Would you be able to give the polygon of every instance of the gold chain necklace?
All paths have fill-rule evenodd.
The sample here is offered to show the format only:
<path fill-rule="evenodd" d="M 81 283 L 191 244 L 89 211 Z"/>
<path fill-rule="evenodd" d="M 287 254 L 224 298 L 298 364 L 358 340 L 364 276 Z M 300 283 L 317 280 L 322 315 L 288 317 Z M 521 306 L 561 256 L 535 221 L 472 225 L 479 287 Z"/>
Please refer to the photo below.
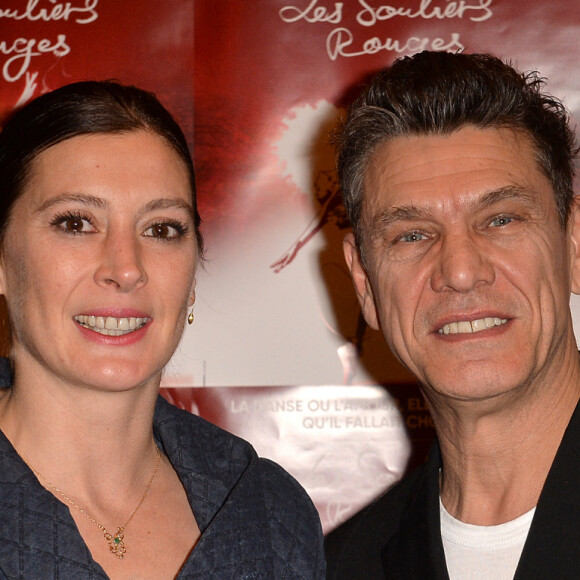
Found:
<path fill-rule="evenodd" d="M 159 467 L 161 458 L 161 453 L 159 447 L 155 444 L 157 456 L 154 468 L 145 490 L 138 504 L 124 525 L 120 527 L 117 527 L 117 531 L 114 535 L 108 532 L 104 526 L 96 521 L 97 520 L 81 507 L 69 496 L 31 466 L 25 458 L 24 461 L 37 477 L 38 479 L 51 488 L 60 496 L 75 508 L 102 531 L 105 539 L 109 545 L 110 552 L 118 558 L 123 559 L 126 552 L 126 548 L 124 542 L 124 531 L 140 508 L 148 494 Z"/>

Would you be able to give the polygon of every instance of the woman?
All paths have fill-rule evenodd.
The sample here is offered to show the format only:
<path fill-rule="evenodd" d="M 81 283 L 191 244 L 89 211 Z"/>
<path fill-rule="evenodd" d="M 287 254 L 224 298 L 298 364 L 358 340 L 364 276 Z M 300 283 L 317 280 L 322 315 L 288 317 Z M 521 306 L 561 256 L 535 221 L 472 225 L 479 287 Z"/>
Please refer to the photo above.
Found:
<path fill-rule="evenodd" d="M 33 579 L 136 578 L 323 578 L 320 525 L 314 508 L 301 487 L 277 465 L 258 458 L 249 444 L 194 416 L 174 408 L 157 396 L 161 373 L 179 343 L 187 311 L 195 301 L 195 269 L 202 253 L 192 163 L 184 136 L 173 119 L 150 93 L 109 82 L 75 83 L 40 97 L 16 113 L 0 134 L 0 286 L 9 318 L 13 381 L 0 400 L 0 577 Z"/>

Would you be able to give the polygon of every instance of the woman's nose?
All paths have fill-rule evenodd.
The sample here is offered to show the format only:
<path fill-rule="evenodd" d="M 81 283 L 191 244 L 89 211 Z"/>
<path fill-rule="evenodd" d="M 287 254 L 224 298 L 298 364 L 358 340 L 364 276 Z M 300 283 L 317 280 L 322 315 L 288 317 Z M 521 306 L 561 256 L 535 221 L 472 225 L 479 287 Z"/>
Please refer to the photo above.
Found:
<path fill-rule="evenodd" d="M 488 252 L 470 236 L 467 231 L 453 236 L 449 235 L 442 240 L 437 260 L 431 280 L 431 287 L 437 292 L 449 290 L 465 294 L 483 284 L 492 284 L 496 274 L 490 261 Z"/>
<path fill-rule="evenodd" d="M 147 276 L 141 260 L 141 253 L 138 242 L 133 235 L 125 235 L 109 233 L 103 243 L 101 261 L 95 273 L 95 280 L 97 284 L 109 287 L 113 286 L 123 292 L 128 292 L 147 283 Z"/>

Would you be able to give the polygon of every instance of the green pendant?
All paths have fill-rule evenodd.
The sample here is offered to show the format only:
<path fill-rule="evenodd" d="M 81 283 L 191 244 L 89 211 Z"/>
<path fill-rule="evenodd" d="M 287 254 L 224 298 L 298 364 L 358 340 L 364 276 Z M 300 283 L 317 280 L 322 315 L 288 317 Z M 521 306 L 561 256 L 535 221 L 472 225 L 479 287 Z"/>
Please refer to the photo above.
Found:
<path fill-rule="evenodd" d="M 124 537 L 123 532 L 125 528 L 117 528 L 117 533 L 113 536 L 107 532 L 104 533 L 104 537 L 108 542 L 110 551 L 116 556 L 121 559 L 123 559 L 126 552 L 126 549 L 123 541 Z"/>

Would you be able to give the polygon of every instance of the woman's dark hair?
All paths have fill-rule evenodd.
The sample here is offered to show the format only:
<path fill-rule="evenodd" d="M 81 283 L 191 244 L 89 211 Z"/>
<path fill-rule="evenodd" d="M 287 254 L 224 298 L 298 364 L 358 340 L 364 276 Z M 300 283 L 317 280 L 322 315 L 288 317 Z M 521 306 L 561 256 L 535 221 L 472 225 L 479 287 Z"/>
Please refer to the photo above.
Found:
<path fill-rule="evenodd" d="M 194 168 L 186 139 L 178 124 L 153 94 L 132 86 L 127 86 L 111 81 L 84 81 L 67 85 L 39 97 L 16 111 L 9 119 L 0 133 L 0 245 L 4 237 L 14 203 L 21 195 L 30 176 L 31 164 L 38 155 L 52 146 L 77 136 L 96 134 L 123 134 L 143 130 L 159 136 L 169 144 L 183 161 L 189 176 L 196 237 L 200 256 L 203 256 L 203 242 L 199 228 L 201 222 L 197 208 Z M 0 354 L 7 355 L 10 348 L 10 332 L 4 297 L 0 303 L 0 344 Z"/>
<path fill-rule="evenodd" d="M 427 52 L 399 59 L 392 66 L 381 71 L 350 108 L 346 119 L 336 139 L 338 146 L 338 169 L 344 203 L 359 246 L 362 251 L 363 226 L 360 222 L 364 191 L 364 177 L 370 160 L 378 145 L 401 136 L 434 135 L 448 134 L 466 125 L 482 128 L 509 128 L 527 135 L 532 140 L 539 166 L 552 185 L 562 227 L 566 228 L 573 198 L 574 161 L 577 154 L 574 132 L 569 128 L 569 115 L 559 100 L 542 92 L 544 81 L 536 72 L 522 74 L 496 57 L 486 54 Z"/>

